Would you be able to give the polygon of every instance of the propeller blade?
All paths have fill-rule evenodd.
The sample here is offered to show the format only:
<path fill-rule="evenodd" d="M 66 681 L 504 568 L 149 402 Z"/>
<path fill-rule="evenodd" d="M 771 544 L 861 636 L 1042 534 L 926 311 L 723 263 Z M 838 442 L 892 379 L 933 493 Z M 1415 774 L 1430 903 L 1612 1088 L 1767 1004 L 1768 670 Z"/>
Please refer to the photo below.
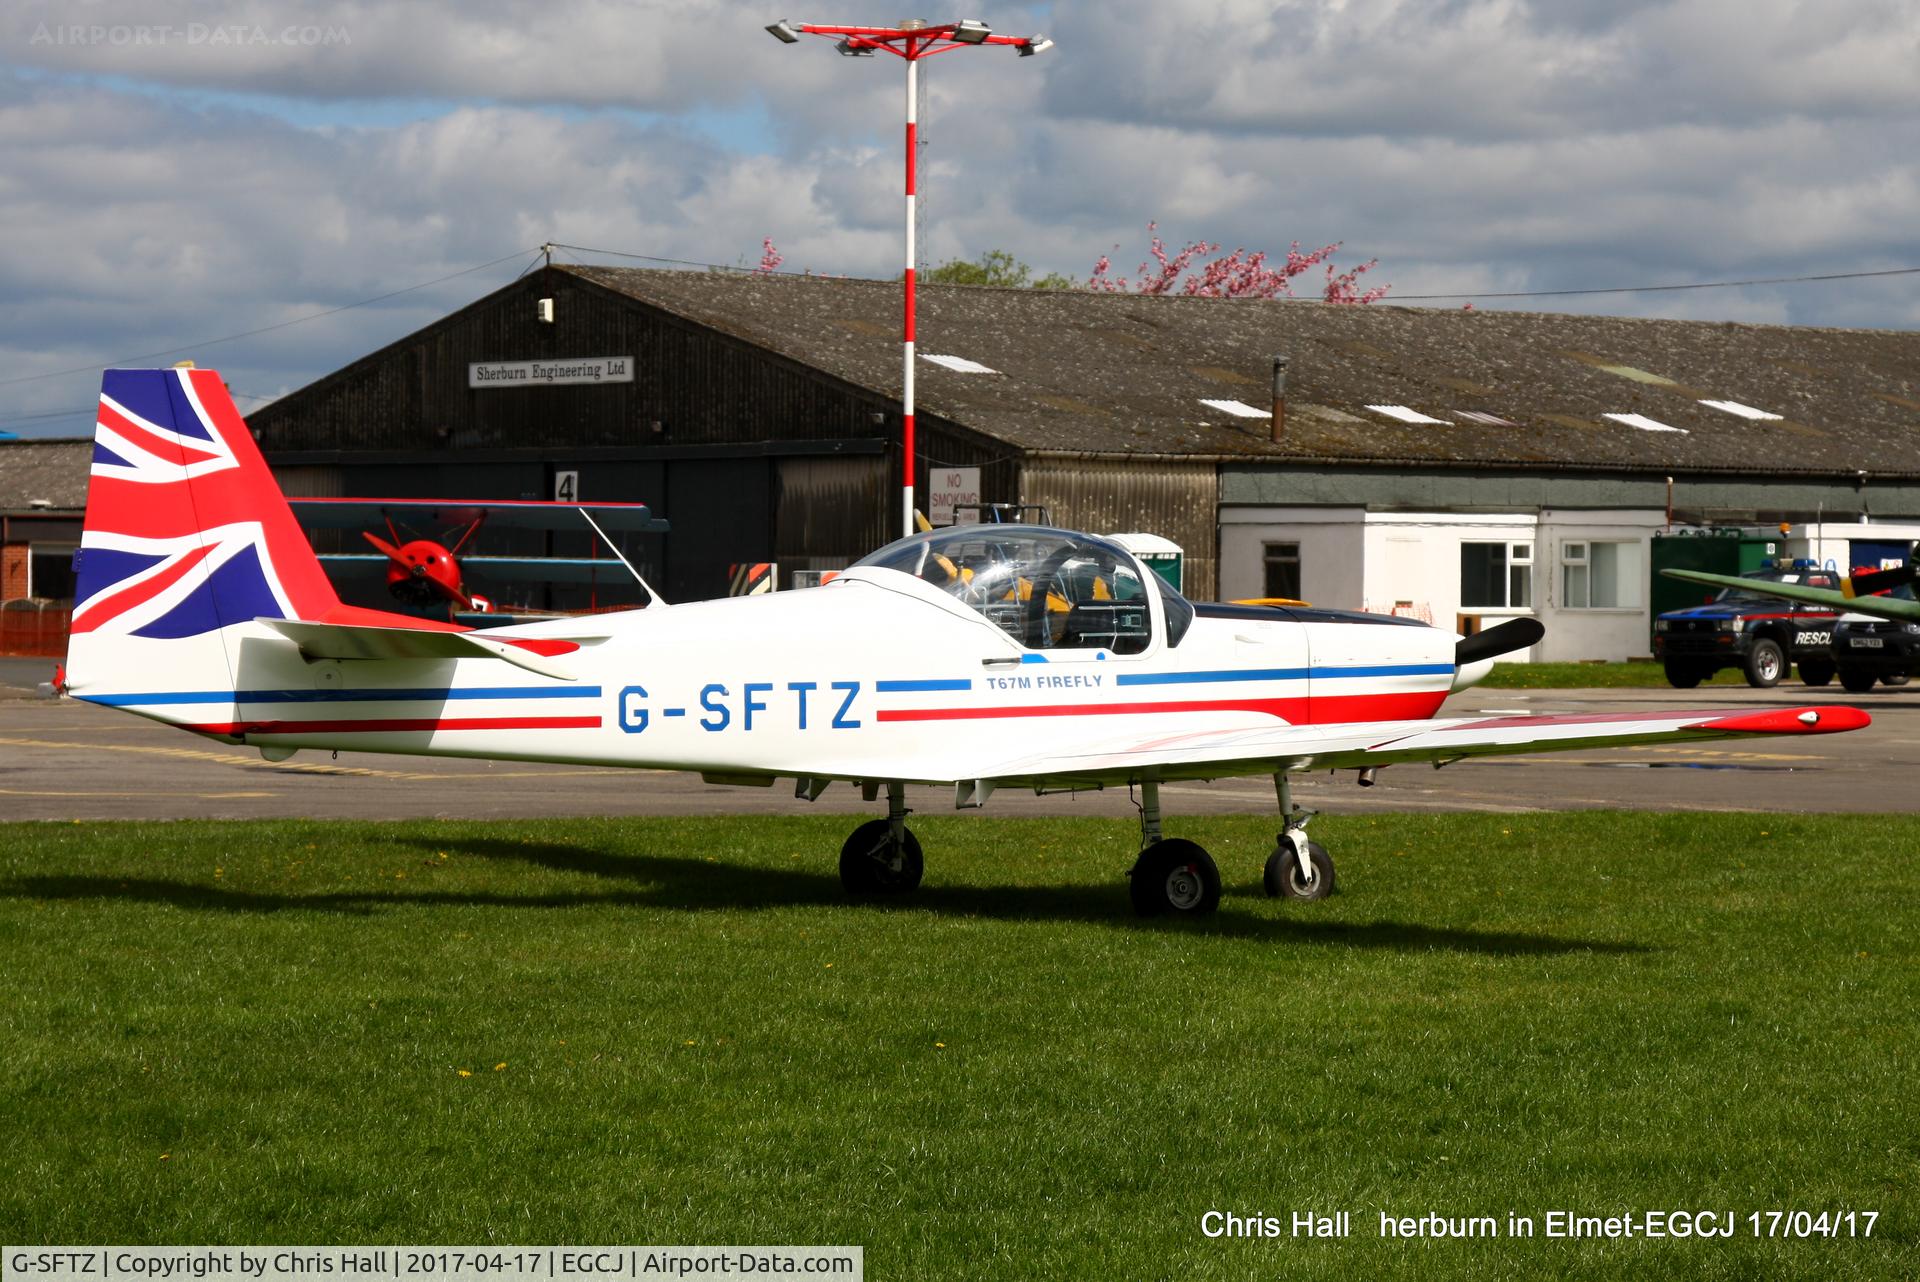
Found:
<path fill-rule="evenodd" d="M 1853 576 L 1843 581 L 1843 593 L 1849 597 L 1868 596 L 1888 591 L 1916 581 L 1916 569 L 1912 563 L 1887 569 Z"/>
<path fill-rule="evenodd" d="M 1461 667 L 1532 646 L 1544 636 L 1545 628 L 1537 619 L 1524 617 L 1513 619 L 1465 638 L 1456 644 L 1456 666 Z"/>
<path fill-rule="evenodd" d="M 405 563 L 402 558 L 398 547 L 383 540 L 371 532 L 363 531 L 363 536 L 370 544 L 394 563 L 405 567 Z"/>

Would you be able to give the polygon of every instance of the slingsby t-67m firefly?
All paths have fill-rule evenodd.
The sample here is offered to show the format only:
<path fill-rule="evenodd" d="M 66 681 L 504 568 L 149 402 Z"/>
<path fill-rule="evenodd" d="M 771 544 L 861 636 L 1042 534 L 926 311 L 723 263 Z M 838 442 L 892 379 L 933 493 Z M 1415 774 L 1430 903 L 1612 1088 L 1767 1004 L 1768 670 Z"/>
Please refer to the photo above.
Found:
<path fill-rule="evenodd" d="M 1267 893 L 1314 900 L 1332 891 L 1335 869 L 1290 801 L 1289 775 L 1310 769 L 1371 771 L 1390 764 L 1645 742 L 1855 730 L 1869 719 L 1853 707 L 1435 719 L 1445 697 L 1483 677 L 1497 655 L 1534 643 L 1540 626 L 1523 619 L 1466 639 L 1411 621 L 1326 609 L 1190 604 L 1113 542 L 1030 524 L 945 528 L 890 544 L 816 589 L 516 625 L 478 632 L 340 603 L 214 371 L 112 370 L 104 378 L 67 669 L 72 694 L 283 759 L 303 747 L 677 769 L 730 785 L 792 780 L 807 800 L 844 781 L 888 812 L 854 830 L 839 855 L 843 884 L 855 895 L 904 894 L 920 883 L 923 852 L 907 825 L 907 785 L 951 786 L 957 807 L 983 806 L 996 789 L 1137 788 L 1144 840 L 1131 874 L 1132 902 L 1141 913 L 1206 913 L 1218 904 L 1221 880 L 1213 859 L 1194 842 L 1161 836 L 1161 783 L 1251 774 L 1272 776 L 1285 827 L 1266 863 Z"/>

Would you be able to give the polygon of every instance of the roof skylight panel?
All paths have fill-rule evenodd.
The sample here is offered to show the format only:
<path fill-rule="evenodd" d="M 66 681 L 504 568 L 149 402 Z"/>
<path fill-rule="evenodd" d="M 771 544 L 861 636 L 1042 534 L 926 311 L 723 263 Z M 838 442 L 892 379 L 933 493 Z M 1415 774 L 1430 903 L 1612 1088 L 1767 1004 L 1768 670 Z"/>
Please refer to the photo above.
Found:
<path fill-rule="evenodd" d="M 1237 400 L 1226 400 L 1201 398 L 1200 403 L 1213 409 L 1239 417 L 1268 419 L 1272 416 L 1271 410 L 1261 409 Z"/>
<path fill-rule="evenodd" d="M 1431 417 L 1405 406 L 1370 404 L 1365 407 L 1382 415 L 1410 424 L 1449 425 L 1443 420 Z"/>
<path fill-rule="evenodd" d="M 976 374 L 996 374 L 1001 372 L 967 358 L 952 355 L 930 354 L 920 354 L 922 359 L 956 372 Z"/>
<path fill-rule="evenodd" d="M 1782 421 L 1785 416 L 1749 406 L 1735 401 L 1703 399 L 1699 403 L 1746 419 L 1758 421 Z"/>
<path fill-rule="evenodd" d="M 1643 431 L 1688 434 L 1688 430 L 1671 426 L 1639 414 L 1603 413 L 1602 417 Z"/>

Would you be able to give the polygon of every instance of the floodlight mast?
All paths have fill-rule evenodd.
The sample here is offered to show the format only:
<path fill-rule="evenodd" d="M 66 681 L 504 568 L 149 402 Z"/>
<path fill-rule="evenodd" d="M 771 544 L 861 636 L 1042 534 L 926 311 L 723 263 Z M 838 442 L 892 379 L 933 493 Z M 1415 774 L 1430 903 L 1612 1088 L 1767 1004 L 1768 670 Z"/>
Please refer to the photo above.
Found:
<path fill-rule="evenodd" d="M 908 536 L 916 532 L 915 480 L 917 465 L 915 430 L 915 286 L 916 238 L 915 217 L 917 128 L 916 109 L 918 60 L 932 55 L 970 46 L 999 45 L 1015 48 L 1022 58 L 1050 49 L 1053 42 L 1043 35 L 1015 37 L 992 34 L 987 23 L 970 18 L 941 24 L 908 19 L 893 27 L 837 26 L 806 23 L 795 24 L 783 19 L 765 29 L 785 44 L 797 43 L 801 34 L 834 38 L 842 55 L 868 58 L 881 49 L 900 57 L 906 62 L 905 169 L 905 249 L 903 340 L 903 532 Z"/>

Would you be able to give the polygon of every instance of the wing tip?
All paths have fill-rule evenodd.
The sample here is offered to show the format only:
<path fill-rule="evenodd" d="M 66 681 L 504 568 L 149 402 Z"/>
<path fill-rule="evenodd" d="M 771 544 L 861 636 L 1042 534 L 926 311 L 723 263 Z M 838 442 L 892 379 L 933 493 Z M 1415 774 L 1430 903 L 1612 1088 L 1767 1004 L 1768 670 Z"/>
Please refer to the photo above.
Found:
<path fill-rule="evenodd" d="M 1865 728 L 1873 723 L 1871 717 L 1865 710 L 1843 705 L 1775 709 L 1716 718 L 1699 724 L 1695 729 L 1744 734 L 1816 734 L 1837 733 Z"/>

